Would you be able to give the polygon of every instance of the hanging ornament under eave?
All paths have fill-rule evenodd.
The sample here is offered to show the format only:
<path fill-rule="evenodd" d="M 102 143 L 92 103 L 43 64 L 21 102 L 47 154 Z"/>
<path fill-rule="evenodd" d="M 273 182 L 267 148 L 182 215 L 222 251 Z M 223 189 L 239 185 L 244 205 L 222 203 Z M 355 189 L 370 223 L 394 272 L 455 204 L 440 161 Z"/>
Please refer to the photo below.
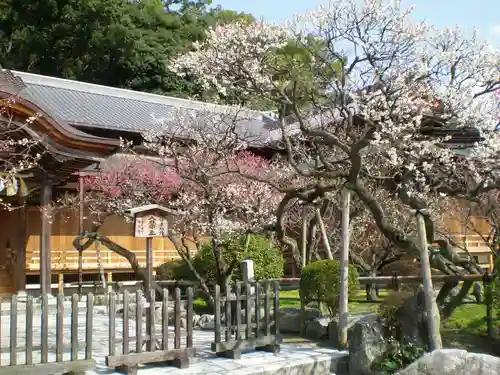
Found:
<path fill-rule="evenodd" d="M 0 173 L 0 176 L 4 175 L 0 179 L 0 195 L 3 195 L 9 197 L 17 196 L 22 197 L 26 197 L 28 194 L 28 190 L 27 186 L 25 182 L 22 178 L 9 175 L 5 173 Z"/>
<path fill-rule="evenodd" d="M 18 187 L 17 180 L 15 177 L 10 177 L 12 178 L 7 179 L 6 184 L 6 196 L 10 197 L 11 196 L 16 196 L 18 191 Z"/>

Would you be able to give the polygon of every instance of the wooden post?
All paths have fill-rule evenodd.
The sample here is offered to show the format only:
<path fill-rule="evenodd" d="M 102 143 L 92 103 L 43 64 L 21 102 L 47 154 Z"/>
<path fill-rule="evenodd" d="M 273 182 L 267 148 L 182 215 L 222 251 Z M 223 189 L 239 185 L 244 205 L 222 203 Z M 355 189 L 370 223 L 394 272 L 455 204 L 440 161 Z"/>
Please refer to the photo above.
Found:
<path fill-rule="evenodd" d="M 150 300 L 151 293 L 153 281 L 153 251 L 152 246 L 153 238 L 151 237 L 147 237 L 146 240 L 146 277 L 145 294 L 148 300 Z"/>
<path fill-rule="evenodd" d="M 24 197 L 19 199 L 19 203 L 20 207 L 18 211 L 18 242 L 17 246 L 16 269 L 16 291 L 20 291 L 25 290 L 26 284 L 26 244 L 27 240 L 26 233 L 27 224 L 26 205 L 26 201 Z"/>
<path fill-rule="evenodd" d="M 87 296 L 87 300 L 86 305 L 87 303 L 86 322 L 86 340 L 85 359 L 92 359 L 92 355 L 93 343 L 92 341 L 94 332 L 93 331 L 93 326 L 94 296 L 91 292 Z"/>
<path fill-rule="evenodd" d="M 489 273 L 485 272 L 483 280 L 484 287 L 486 310 L 487 334 L 488 338 L 492 339 L 494 338 L 493 319 L 493 313 L 492 309 L 493 297 L 492 289 L 491 280 Z"/>
<path fill-rule="evenodd" d="M 302 269 L 304 269 L 305 268 L 307 259 L 306 260 L 307 254 L 307 237 L 308 221 L 306 217 L 303 218 L 302 229 Z"/>
<path fill-rule="evenodd" d="M 58 273 L 58 293 L 63 293 L 64 276 L 63 273 Z"/>
<path fill-rule="evenodd" d="M 328 259 L 332 260 L 333 259 L 333 255 L 331 249 L 329 241 L 324 224 L 324 223 L 321 216 L 321 212 L 319 208 L 316 208 L 315 212 L 317 220 L 319 225 L 326 251 Z"/>
<path fill-rule="evenodd" d="M 434 294 L 429 256 L 425 222 L 422 210 L 417 210 L 414 214 L 416 215 L 419 245 L 420 249 L 420 260 L 422 272 L 422 277 L 424 289 L 425 307 L 427 318 L 427 322 L 429 333 L 429 338 L 430 350 L 433 351 L 442 348 L 442 342 L 440 332 L 439 311 L 434 296 Z"/>
<path fill-rule="evenodd" d="M 220 343 L 221 341 L 221 295 L 220 286 L 216 284 L 215 289 L 215 295 L 214 299 L 215 305 L 215 326 L 214 330 L 215 334 L 215 343 Z"/>
<path fill-rule="evenodd" d="M 57 303 L 56 326 L 56 362 L 63 362 L 64 344 L 63 332 L 64 324 L 64 295 L 60 293 L 57 296 Z"/>
<path fill-rule="evenodd" d="M 348 324 L 348 289 L 349 243 L 350 213 L 350 190 L 344 188 L 342 192 L 342 234 L 341 241 L 342 245 L 340 255 L 340 264 L 341 270 L 339 312 L 339 320 L 338 341 L 342 348 L 347 346 Z"/>
<path fill-rule="evenodd" d="M 10 365 L 13 366 L 17 365 L 17 330 L 18 332 L 17 319 L 18 312 L 17 303 L 17 295 L 15 294 L 11 296 L 10 327 Z"/>
<path fill-rule="evenodd" d="M 79 234 L 83 233 L 84 229 L 84 186 L 83 179 L 80 173 L 78 178 L 79 188 Z M 83 252 L 79 250 L 78 255 L 78 281 L 79 293 L 81 299 L 83 296 Z"/>
<path fill-rule="evenodd" d="M 26 305 L 26 333 L 25 337 L 26 345 L 26 365 L 33 365 L 32 357 L 33 359 L 32 351 L 33 353 L 33 296 L 28 294 Z"/>
<path fill-rule="evenodd" d="M 72 294 L 71 317 L 71 361 L 77 361 L 78 359 L 79 342 L 78 337 L 78 306 L 79 296 L 76 294 Z"/>
<path fill-rule="evenodd" d="M 245 313 L 251 315 L 251 310 L 255 309 L 255 302 L 252 297 L 254 293 L 254 287 L 250 286 L 255 282 L 254 269 L 254 262 L 250 259 L 246 259 L 240 265 L 242 273 L 242 278 L 245 285 L 245 293 L 248 297 L 245 309 L 250 310 Z"/>
<path fill-rule="evenodd" d="M 237 281 L 236 286 L 235 294 L 236 302 L 236 312 L 235 310 L 236 318 L 236 340 L 241 340 L 242 338 L 242 329 L 241 331 L 242 326 L 241 319 L 242 315 L 241 308 L 241 283 Z"/>
<path fill-rule="evenodd" d="M 51 224 L 51 217 L 52 185 L 46 174 L 44 174 L 41 183 L 41 221 L 40 244 L 40 274 L 41 294 L 44 295 L 51 293 Z"/>

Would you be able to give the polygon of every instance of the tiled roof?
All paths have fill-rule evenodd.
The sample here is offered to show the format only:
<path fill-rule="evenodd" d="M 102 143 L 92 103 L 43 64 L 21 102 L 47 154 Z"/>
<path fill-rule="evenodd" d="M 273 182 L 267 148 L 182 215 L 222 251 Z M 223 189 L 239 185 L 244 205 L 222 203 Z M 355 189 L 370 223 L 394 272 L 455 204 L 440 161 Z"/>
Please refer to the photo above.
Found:
<path fill-rule="evenodd" d="M 206 103 L 116 88 L 45 76 L 28 73 L 13 71 L 14 74 L 22 79 L 26 87 L 19 95 L 41 108 L 57 120 L 83 129 L 88 127 L 133 132 L 138 133 L 150 131 L 170 131 L 156 119 L 170 119 L 178 114 L 179 109 L 199 111 L 206 113 Z M 244 119 L 238 122 L 236 132 L 255 144 L 267 143 L 272 135 L 268 128 L 272 128 L 274 120 L 260 112 L 252 111 L 251 118 L 246 115 Z M 229 107 L 210 105 L 210 111 L 226 113 L 229 111 Z M 171 129 L 176 135 L 175 129 Z"/>

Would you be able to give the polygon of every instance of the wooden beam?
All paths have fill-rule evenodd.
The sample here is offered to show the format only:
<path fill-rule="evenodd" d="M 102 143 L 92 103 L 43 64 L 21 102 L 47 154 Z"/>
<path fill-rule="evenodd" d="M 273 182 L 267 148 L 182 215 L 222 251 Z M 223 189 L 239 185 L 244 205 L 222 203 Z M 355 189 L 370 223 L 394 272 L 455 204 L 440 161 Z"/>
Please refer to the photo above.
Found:
<path fill-rule="evenodd" d="M 163 351 L 159 351 L 127 354 L 116 356 L 106 356 L 106 366 L 113 368 L 124 366 L 128 366 L 130 367 L 142 364 L 155 363 L 171 361 L 178 359 L 187 359 L 195 356 L 196 352 L 196 348 L 186 348 L 182 349 L 174 349 Z"/>
<path fill-rule="evenodd" d="M 51 215 L 52 190 L 53 186 L 46 173 L 43 174 L 41 181 L 41 200 L 40 204 L 41 214 L 40 250 L 40 277 L 41 291 L 42 295 L 49 294 L 51 291 L 51 242 L 52 228 L 50 215 Z"/>
<path fill-rule="evenodd" d="M 213 342 L 211 346 L 211 349 L 213 352 L 220 353 L 231 351 L 245 352 L 255 350 L 255 348 L 265 347 L 269 345 L 276 345 L 281 343 L 281 338 L 277 336 L 273 335 L 266 336 L 254 337 L 250 339 L 240 340 L 232 340 L 220 342 L 219 343 Z"/>
<path fill-rule="evenodd" d="M 96 369 L 96 364 L 95 360 L 80 360 L 78 361 L 72 361 L 48 363 L 29 365 L 21 365 L 0 367 L 0 375 L 49 375 L 58 373 L 65 374 L 85 374 L 85 371 Z"/>

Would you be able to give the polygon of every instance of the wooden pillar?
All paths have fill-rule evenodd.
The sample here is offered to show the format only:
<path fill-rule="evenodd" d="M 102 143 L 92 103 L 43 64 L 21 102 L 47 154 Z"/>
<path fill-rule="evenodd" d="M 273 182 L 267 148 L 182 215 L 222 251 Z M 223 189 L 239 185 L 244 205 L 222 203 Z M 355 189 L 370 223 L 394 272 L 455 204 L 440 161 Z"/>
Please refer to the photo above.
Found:
<path fill-rule="evenodd" d="M 146 240 L 146 280 L 145 291 L 146 297 L 149 301 L 151 297 L 151 293 L 153 282 L 153 247 L 152 249 L 153 238 L 151 237 L 147 237 Z"/>
<path fill-rule="evenodd" d="M 18 239 L 16 242 L 17 253 L 16 262 L 16 271 L 15 269 L 16 278 L 15 283 L 16 291 L 20 291 L 25 290 L 26 286 L 26 231 L 27 223 L 26 206 L 26 202 L 25 198 L 20 198 L 19 201 L 20 208 L 18 210 L 18 229 L 17 233 Z"/>
<path fill-rule="evenodd" d="M 51 237 L 52 233 L 51 216 L 52 188 L 52 184 L 47 175 L 45 174 L 42 179 L 41 183 L 40 196 L 41 220 L 40 245 L 40 274 L 41 294 L 43 295 L 51 293 Z"/>
<path fill-rule="evenodd" d="M 84 212 L 84 207 L 83 203 L 84 195 L 84 188 L 83 179 L 81 175 L 79 175 L 78 180 L 79 186 L 78 191 L 79 189 L 79 229 L 80 235 L 84 230 L 84 218 L 83 220 Z M 80 298 L 82 298 L 83 278 L 83 252 L 79 251 L 78 256 L 78 278 L 79 292 Z"/>

